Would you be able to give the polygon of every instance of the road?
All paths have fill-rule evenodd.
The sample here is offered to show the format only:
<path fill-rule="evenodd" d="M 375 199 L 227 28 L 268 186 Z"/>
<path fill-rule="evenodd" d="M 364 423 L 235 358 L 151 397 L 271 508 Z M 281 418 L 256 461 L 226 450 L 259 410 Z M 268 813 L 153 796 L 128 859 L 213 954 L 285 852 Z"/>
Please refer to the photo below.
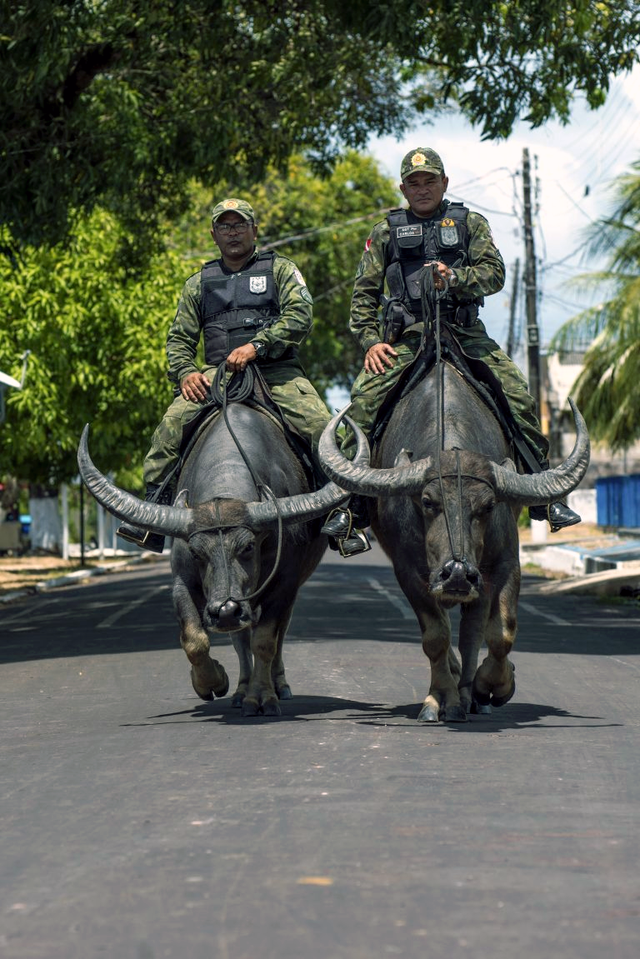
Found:
<path fill-rule="evenodd" d="M 376 959 L 490 956 L 494 959 L 636 959 L 640 951 L 640 696 L 640 606 L 605 605 L 587 597 L 545 597 L 534 578 L 524 579 L 519 636 L 514 653 L 518 691 L 508 706 L 460 725 L 418 725 L 415 720 L 428 686 L 428 669 L 414 619 L 379 548 L 348 561 L 331 553 L 301 592 L 284 655 L 294 695 L 279 720 L 242 720 L 226 699 L 203 704 L 191 690 L 186 657 L 178 647 L 166 563 L 25 598 L 0 608 L 0 850 L 0 956 L 4 959 Z M 224 640 L 215 651 L 235 682 L 237 671 L 234 649 Z"/>

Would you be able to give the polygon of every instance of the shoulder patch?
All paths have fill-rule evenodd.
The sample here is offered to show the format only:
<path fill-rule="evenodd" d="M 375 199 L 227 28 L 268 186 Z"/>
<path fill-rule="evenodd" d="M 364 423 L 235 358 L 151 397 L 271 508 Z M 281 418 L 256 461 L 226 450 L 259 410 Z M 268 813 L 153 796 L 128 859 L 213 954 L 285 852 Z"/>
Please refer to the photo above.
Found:
<path fill-rule="evenodd" d="M 300 270 L 296 267 L 293 272 L 296 279 L 301 286 L 306 286 L 304 278 Z"/>
<path fill-rule="evenodd" d="M 305 285 L 301 290 L 301 295 L 304 300 L 312 305 L 313 300 L 309 290 Z"/>

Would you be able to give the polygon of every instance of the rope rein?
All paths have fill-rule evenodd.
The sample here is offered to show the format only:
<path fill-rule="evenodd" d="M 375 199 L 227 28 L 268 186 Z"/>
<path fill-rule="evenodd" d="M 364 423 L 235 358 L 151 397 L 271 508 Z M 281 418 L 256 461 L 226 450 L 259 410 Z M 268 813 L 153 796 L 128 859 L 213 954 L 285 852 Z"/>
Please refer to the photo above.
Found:
<path fill-rule="evenodd" d="M 253 394 L 256 374 L 251 364 L 239 373 L 235 371 L 228 378 L 225 362 L 218 366 L 211 388 L 212 397 L 220 405 L 227 429 L 248 470 L 261 499 L 269 499 L 274 503 L 277 517 L 277 543 L 274 564 L 268 576 L 261 586 L 249 595 L 237 598 L 231 595 L 231 581 L 229 565 L 223 543 L 223 529 L 219 503 L 215 500 L 216 526 L 200 528 L 195 532 L 203 532 L 209 530 L 216 530 L 219 536 L 221 551 L 224 558 L 228 597 L 223 605 L 229 602 L 251 602 L 262 594 L 275 577 L 281 560 L 283 539 L 283 521 L 278 499 L 268 485 L 260 480 L 230 423 L 228 409 L 228 402 L 243 402 Z"/>
<path fill-rule="evenodd" d="M 445 496 L 441 460 L 441 454 L 444 450 L 445 443 L 444 426 L 444 365 L 442 359 L 441 328 L 441 313 L 440 308 L 441 300 L 446 297 L 449 287 L 448 281 L 443 277 L 443 290 L 438 290 L 435 285 L 436 264 L 431 264 L 422 271 L 421 288 L 421 301 L 424 325 L 424 337 L 428 328 L 435 338 L 436 352 L 436 425 L 438 441 L 436 445 L 436 465 L 443 512 L 452 557 L 455 562 L 464 562 L 464 536 L 462 520 L 462 477 L 460 465 L 460 451 L 456 449 L 456 474 L 457 479 L 460 538 L 460 549 L 455 548 L 451 520 Z M 435 311 L 430 307 L 435 300 Z"/>

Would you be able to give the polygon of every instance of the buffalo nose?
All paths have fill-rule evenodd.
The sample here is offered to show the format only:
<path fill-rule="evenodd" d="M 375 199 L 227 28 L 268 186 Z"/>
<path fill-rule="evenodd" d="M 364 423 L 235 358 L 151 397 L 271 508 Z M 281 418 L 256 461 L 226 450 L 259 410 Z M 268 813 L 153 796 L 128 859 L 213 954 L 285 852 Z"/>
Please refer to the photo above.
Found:
<path fill-rule="evenodd" d="M 442 568 L 440 574 L 440 580 L 445 586 L 452 587 L 454 584 L 458 587 L 463 585 L 476 587 L 480 580 L 480 574 L 477 569 L 466 561 L 449 560 Z"/>
<path fill-rule="evenodd" d="M 212 605 L 209 610 L 212 620 L 217 621 L 219 626 L 229 623 L 237 621 L 241 611 L 240 606 L 236 601 L 229 599 L 224 604 Z"/>

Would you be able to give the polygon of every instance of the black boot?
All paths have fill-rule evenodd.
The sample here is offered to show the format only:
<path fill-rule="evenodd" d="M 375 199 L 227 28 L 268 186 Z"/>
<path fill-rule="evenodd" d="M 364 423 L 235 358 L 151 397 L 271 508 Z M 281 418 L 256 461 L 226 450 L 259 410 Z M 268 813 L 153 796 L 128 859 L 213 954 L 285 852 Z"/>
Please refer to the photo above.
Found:
<path fill-rule="evenodd" d="M 127 524 L 122 524 L 117 530 L 117 535 L 126 540 L 133 543 L 142 549 L 161 554 L 164 550 L 165 538 L 162 534 L 155 533 Z M 161 493 L 157 492 L 161 489 L 159 484 L 148 483 L 146 489 L 145 502 L 156 502 L 162 505 L 170 505 L 173 497 L 170 489 L 164 488 Z"/>
<path fill-rule="evenodd" d="M 348 557 L 371 550 L 371 544 L 363 528 L 369 524 L 368 508 L 364 497 L 353 496 L 346 506 L 334 509 L 329 515 L 320 531 L 329 536 L 329 544 L 331 549 L 338 551 L 344 557 Z"/>
<path fill-rule="evenodd" d="M 529 515 L 531 520 L 541 521 L 548 520 L 552 534 L 564 528 L 575 525 L 581 522 L 581 517 L 569 507 L 566 503 L 560 501 L 558 502 L 541 506 L 529 507 Z"/>

